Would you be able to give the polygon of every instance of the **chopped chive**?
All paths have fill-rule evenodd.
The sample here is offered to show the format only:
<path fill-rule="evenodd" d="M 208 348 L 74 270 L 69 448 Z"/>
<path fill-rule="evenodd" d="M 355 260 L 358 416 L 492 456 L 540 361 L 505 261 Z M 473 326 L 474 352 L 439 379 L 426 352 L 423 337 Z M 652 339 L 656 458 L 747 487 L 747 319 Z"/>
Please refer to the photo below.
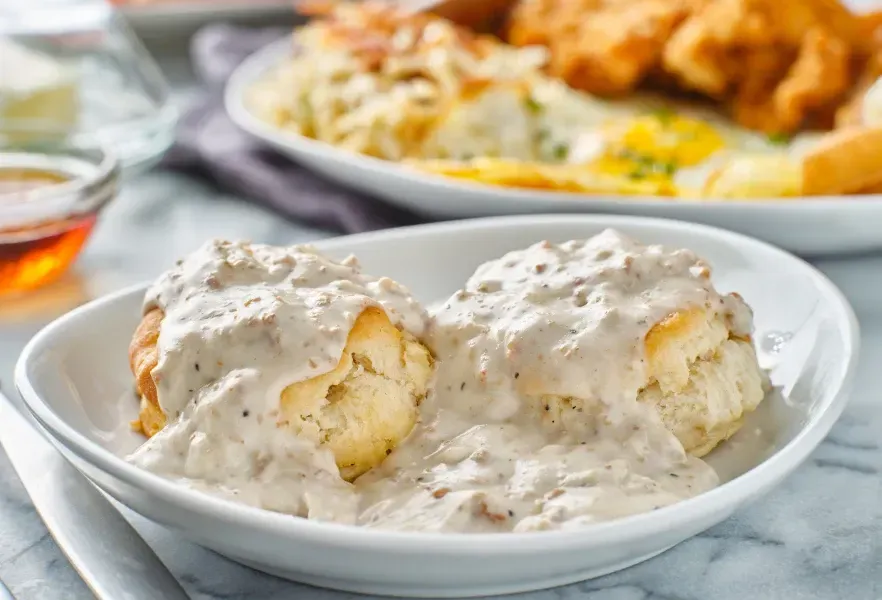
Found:
<path fill-rule="evenodd" d="M 772 133 L 767 135 L 767 140 L 770 144 L 777 145 L 785 145 L 789 143 L 791 138 L 788 134 L 780 132 Z"/>
<path fill-rule="evenodd" d="M 666 125 L 670 124 L 673 119 L 675 115 L 674 111 L 666 107 L 660 107 L 652 112 L 652 114 L 662 125 Z"/>
<path fill-rule="evenodd" d="M 534 113 L 538 113 L 542 111 L 543 106 L 539 103 L 531 96 L 527 96 L 525 100 L 525 105 L 527 109 Z"/>
<path fill-rule="evenodd" d="M 568 146 L 565 144 L 556 144 L 553 149 L 553 154 L 556 159 L 563 160 L 568 156 L 569 150 Z"/>
<path fill-rule="evenodd" d="M 677 168 L 674 162 L 667 161 L 669 162 L 660 163 L 660 169 L 662 173 L 669 176 L 674 174 Z"/>

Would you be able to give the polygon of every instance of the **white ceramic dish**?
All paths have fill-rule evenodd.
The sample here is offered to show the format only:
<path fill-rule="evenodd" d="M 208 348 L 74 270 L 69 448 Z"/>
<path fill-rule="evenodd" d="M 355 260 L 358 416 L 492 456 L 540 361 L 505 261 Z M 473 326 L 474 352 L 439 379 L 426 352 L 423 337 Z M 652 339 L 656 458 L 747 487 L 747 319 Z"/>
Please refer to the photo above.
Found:
<path fill-rule="evenodd" d="M 268 572 L 312 584 L 358 592 L 411 596 L 463 596 L 518 592 L 584 580 L 643 561 L 725 519 L 745 503 L 765 493 L 801 463 L 826 434 L 843 409 L 854 374 L 859 343 L 858 325 L 850 307 L 839 291 L 813 267 L 774 247 L 733 233 L 686 223 L 629 217 L 564 215 L 486 219 L 415 227 L 353 236 L 317 244 L 338 258 L 356 252 L 368 272 L 387 275 L 406 283 L 424 303 L 444 299 L 461 285 L 479 263 L 545 238 L 557 241 L 590 236 L 610 226 L 643 240 L 692 248 L 712 262 L 716 285 L 722 290 L 738 290 L 755 309 L 761 358 L 784 395 L 770 395 L 738 435 L 713 452 L 710 459 L 725 483 L 721 487 L 677 505 L 577 531 L 518 534 L 421 534 L 379 531 L 312 521 L 242 506 L 193 491 L 131 466 L 120 457 L 141 442 L 127 425 L 138 411 L 127 361 L 127 346 L 139 317 L 144 286 L 124 290 L 81 307 L 48 326 L 29 343 L 18 364 L 15 379 L 29 409 L 73 463 L 106 492 L 138 512 L 222 554 Z M 768 342 L 793 336 L 775 353 Z"/>
<path fill-rule="evenodd" d="M 748 234 L 804 255 L 834 254 L 882 248 L 882 236 L 876 223 L 882 222 L 882 195 L 772 199 L 764 201 L 675 201 L 654 197 L 596 195 L 493 187 L 415 171 L 396 163 L 343 151 L 328 144 L 278 129 L 256 118 L 244 105 L 244 93 L 250 85 L 282 61 L 291 51 L 290 40 L 281 40 L 250 56 L 232 75 L 227 84 L 225 101 L 228 114 L 239 127 L 297 161 L 330 179 L 432 218 L 456 218 L 550 212 L 618 213 L 673 218 L 717 226 Z"/>

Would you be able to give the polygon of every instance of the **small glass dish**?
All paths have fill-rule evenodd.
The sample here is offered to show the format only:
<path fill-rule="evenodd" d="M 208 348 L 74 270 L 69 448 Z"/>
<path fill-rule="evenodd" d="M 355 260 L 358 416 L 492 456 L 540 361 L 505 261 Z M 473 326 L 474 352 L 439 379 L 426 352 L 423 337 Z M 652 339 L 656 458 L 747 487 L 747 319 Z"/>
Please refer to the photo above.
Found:
<path fill-rule="evenodd" d="M 118 194 L 119 166 L 115 157 L 96 144 L 74 139 L 64 130 L 49 130 L 44 127 L 32 130 L 0 122 L 0 296 L 36 288 L 56 279 L 73 263 L 91 234 L 101 209 Z"/>
<path fill-rule="evenodd" d="M 178 114 L 171 102 L 168 86 L 160 70 L 121 15 L 103 0 L 40 0 L 6 3 L 0 1 L 0 123 L 30 128 L 44 127 L 68 129 L 68 136 L 77 143 L 97 144 L 115 153 L 126 176 L 147 169 L 157 161 L 172 143 Z"/>

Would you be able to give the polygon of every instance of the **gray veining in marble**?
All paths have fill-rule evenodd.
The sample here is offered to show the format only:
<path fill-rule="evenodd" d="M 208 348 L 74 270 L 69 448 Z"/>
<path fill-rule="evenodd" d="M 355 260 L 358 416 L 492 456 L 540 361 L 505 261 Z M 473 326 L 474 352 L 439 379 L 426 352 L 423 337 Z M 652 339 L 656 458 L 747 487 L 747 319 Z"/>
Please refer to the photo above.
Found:
<path fill-rule="evenodd" d="M 879 369 L 882 359 L 882 256 L 824 261 L 817 264 L 844 290 L 858 312 L 863 334 L 863 348 L 856 390 L 845 414 L 810 460 L 776 490 L 722 524 L 652 560 L 622 572 L 585 583 L 523 596 L 524 600 L 703 600 L 772 599 L 793 600 L 882 598 L 882 404 Z M 14 360 L 27 339 L 47 321 L 89 298 L 149 278 L 209 236 L 246 237 L 272 243 L 303 241 L 328 234 L 290 224 L 252 205 L 224 196 L 210 187 L 177 174 L 153 172 L 131 182 L 117 202 L 108 209 L 88 249 L 72 273 L 56 285 L 19 301 L 0 300 L 0 379 L 7 391 Z M 91 596 L 47 534 L 7 462 L 0 453 L 0 575 L 20 600 L 81 600 Z M 123 509 L 127 515 L 195 599 L 287 599 L 348 600 L 355 596 L 300 586 L 252 571 L 198 547 Z"/>

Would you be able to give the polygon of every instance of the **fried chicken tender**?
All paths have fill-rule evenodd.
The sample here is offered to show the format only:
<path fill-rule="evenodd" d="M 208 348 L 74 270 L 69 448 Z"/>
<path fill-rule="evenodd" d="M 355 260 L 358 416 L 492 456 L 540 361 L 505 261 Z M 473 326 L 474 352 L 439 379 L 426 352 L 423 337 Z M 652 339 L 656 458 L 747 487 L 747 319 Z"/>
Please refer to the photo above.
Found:
<path fill-rule="evenodd" d="M 666 41 L 684 18 L 689 14 L 692 3 L 688 0 L 524 0 L 513 10 L 508 23 L 508 41 L 516 46 L 543 45 L 550 47 L 551 55 L 548 71 L 553 75 L 563 79 L 574 88 L 605 95 L 625 93 L 636 87 L 651 70 L 659 64 Z"/>
<path fill-rule="evenodd" d="M 747 127 L 769 133 L 789 133 L 808 125 L 832 126 L 837 108 L 846 100 L 862 66 L 878 45 L 882 15 L 857 16 L 835 0 L 521 0 L 509 17 L 508 42 L 520 46 L 536 44 L 550 48 L 548 71 L 576 88 L 604 96 L 628 93 L 647 80 L 673 82 L 679 88 L 702 94 L 729 106 L 736 121 Z"/>
<path fill-rule="evenodd" d="M 799 129 L 809 115 L 817 111 L 822 111 L 828 104 L 837 100 L 850 85 L 851 77 L 849 70 L 850 58 L 850 49 L 844 41 L 831 35 L 823 29 L 817 28 L 808 32 L 802 41 L 798 56 L 780 80 L 773 77 L 753 76 L 742 81 L 741 88 L 734 99 L 732 106 L 733 115 L 736 121 L 749 128 L 769 132 L 790 132 Z"/>
<path fill-rule="evenodd" d="M 859 76 L 857 81 L 844 103 L 838 107 L 835 113 L 835 128 L 842 128 L 856 126 L 863 124 L 863 113 L 865 96 L 874 83 L 882 76 L 882 48 L 876 52 L 863 64 L 863 70 Z"/>
<path fill-rule="evenodd" d="M 674 33 L 663 50 L 662 69 L 676 77 L 681 85 L 722 101 L 731 101 L 733 115 L 738 122 L 748 127 L 768 132 L 793 132 L 815 114 L 826 111 L 846 94 L 853 82 L 852 63 L 866 52 L 866 26 L 844 7 L 832 0 L 705 0 Z"/>

